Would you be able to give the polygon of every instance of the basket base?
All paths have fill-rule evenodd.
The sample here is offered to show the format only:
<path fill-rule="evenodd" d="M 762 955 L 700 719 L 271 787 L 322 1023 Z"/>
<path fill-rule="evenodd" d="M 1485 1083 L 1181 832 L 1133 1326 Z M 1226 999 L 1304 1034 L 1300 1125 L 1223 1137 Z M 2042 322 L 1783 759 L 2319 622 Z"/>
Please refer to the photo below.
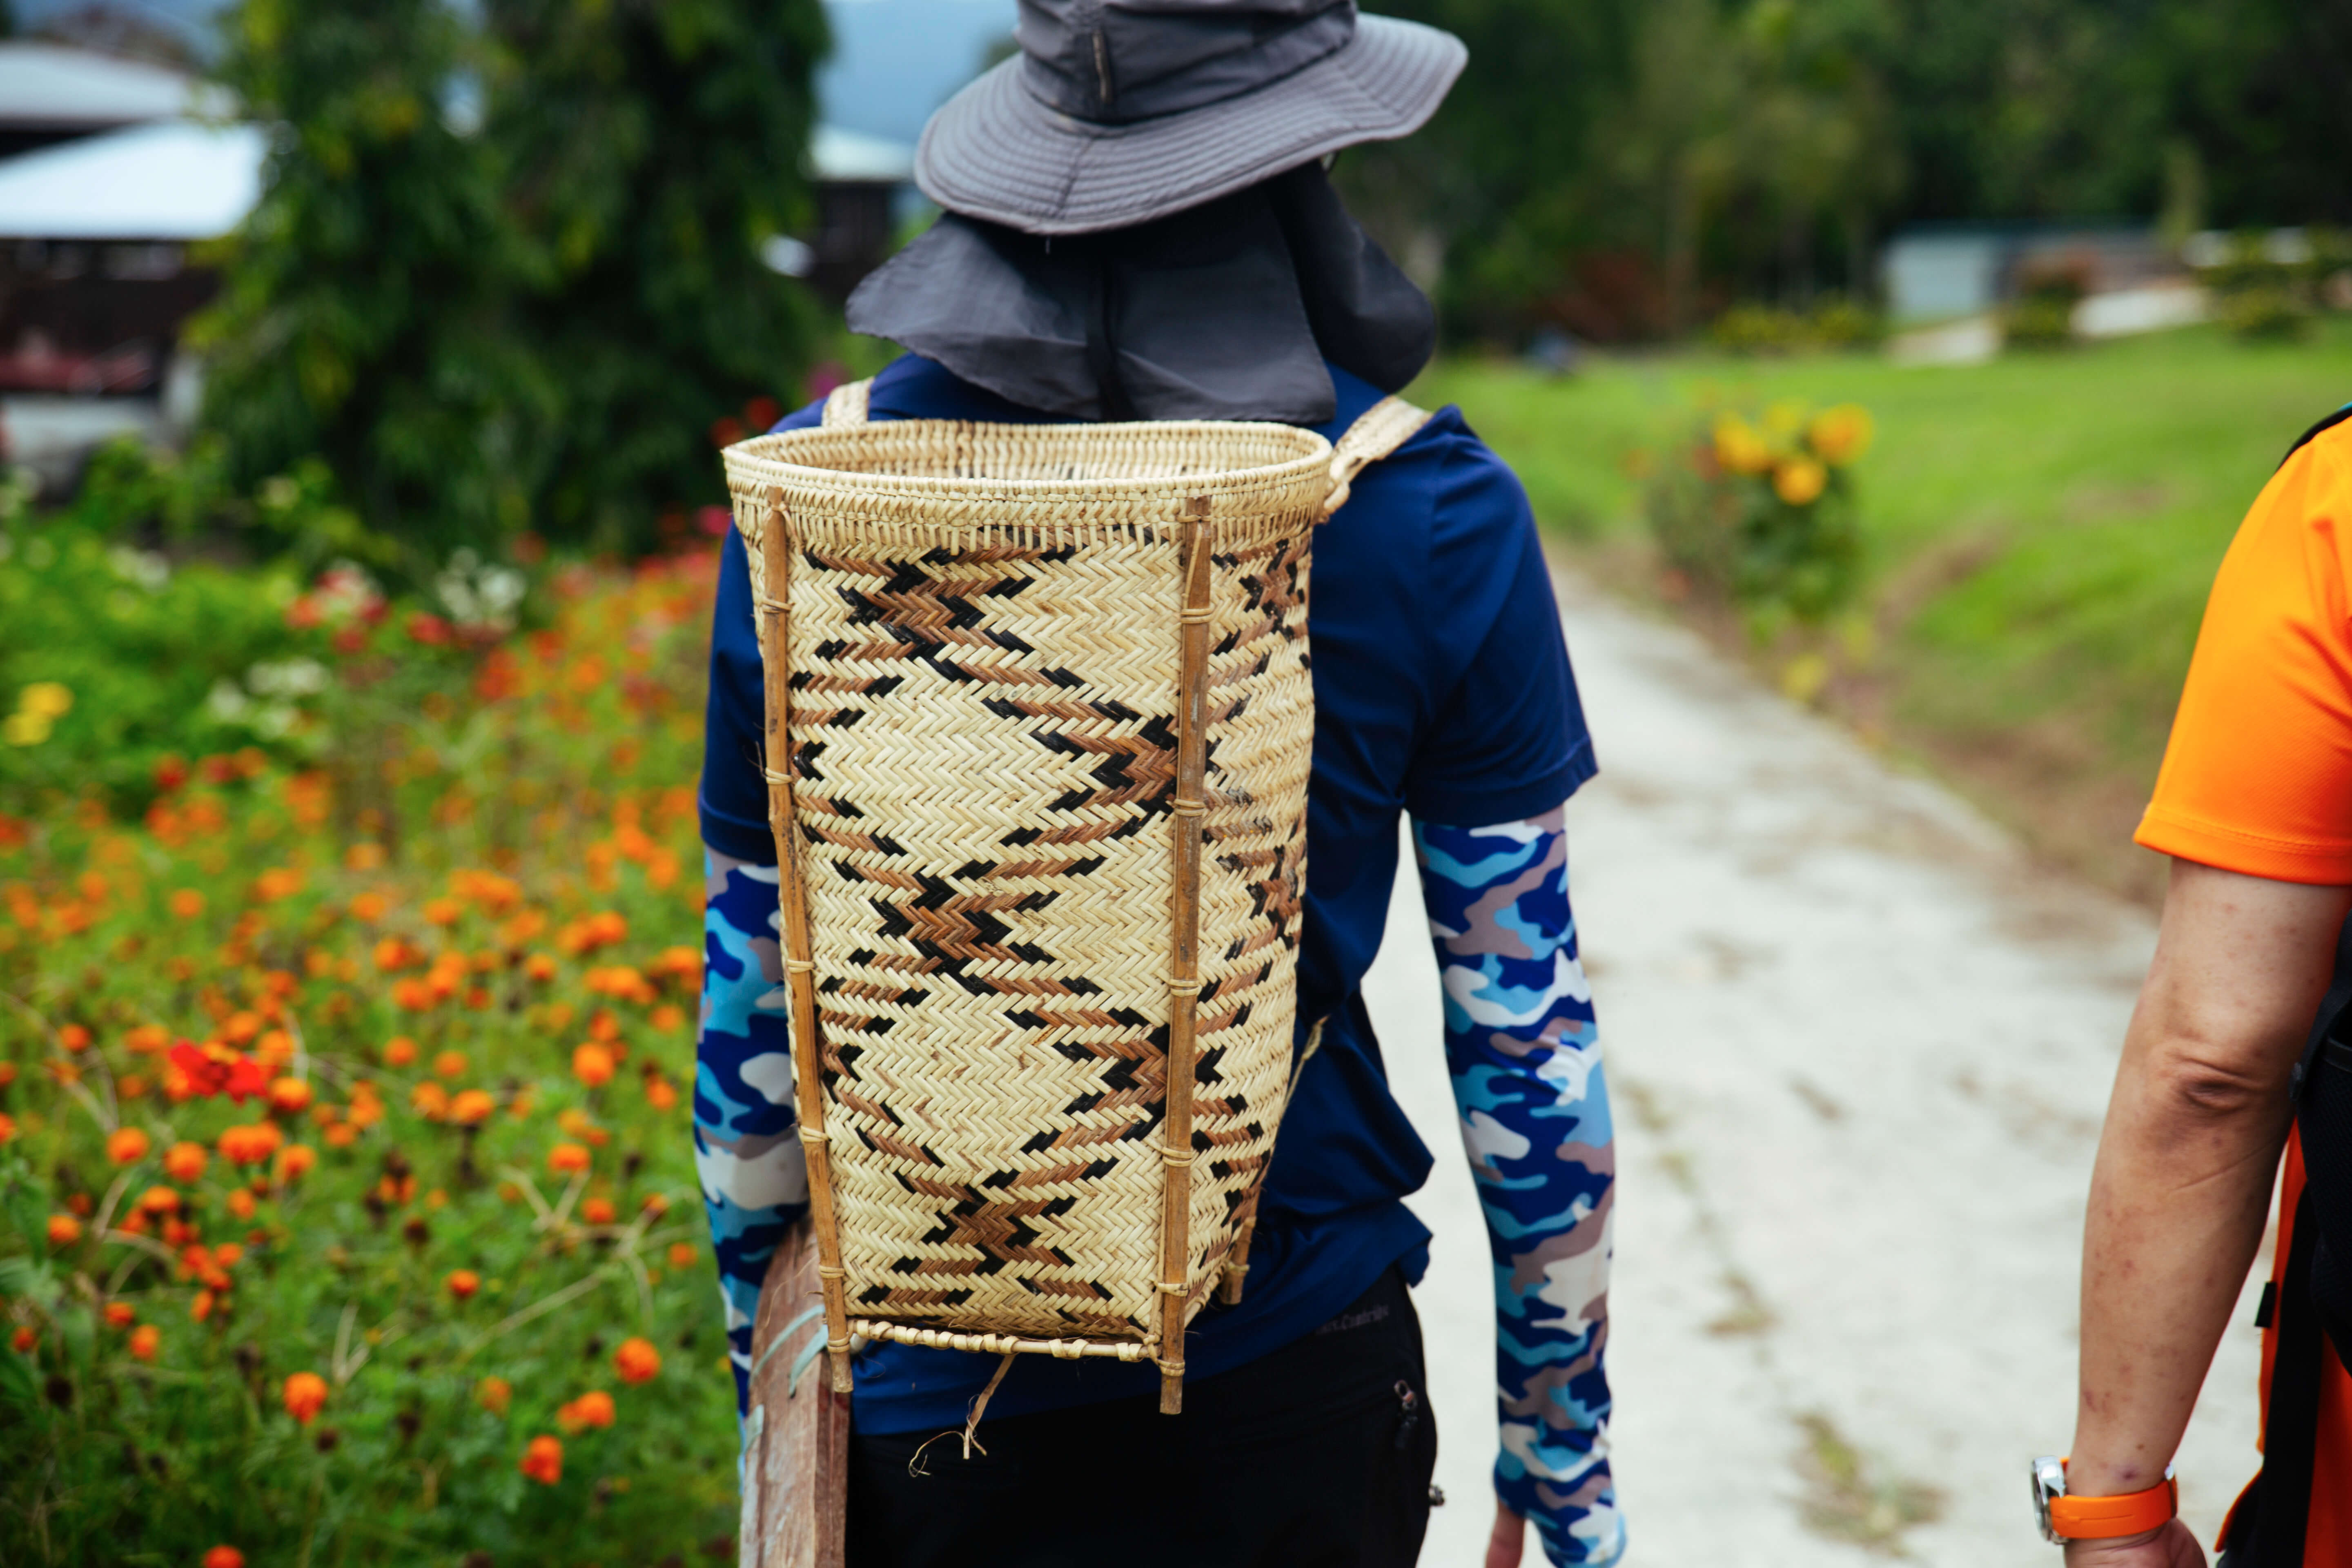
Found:
<path fill-rule="evenodd" d="M 874 1320 L 852 1320 L 850 1332 L 868 1339 L 991 1354 L 1023 1353 L 1050 1355 L 1059 1360 L 1102 1356 L 1133 1363 L 1151 1358 L 1157 1344 L 1137 1342 L 1109 1342 L 1077 1339 L 1038 1339 L 1007 1335 L 950 1331 Z"/>

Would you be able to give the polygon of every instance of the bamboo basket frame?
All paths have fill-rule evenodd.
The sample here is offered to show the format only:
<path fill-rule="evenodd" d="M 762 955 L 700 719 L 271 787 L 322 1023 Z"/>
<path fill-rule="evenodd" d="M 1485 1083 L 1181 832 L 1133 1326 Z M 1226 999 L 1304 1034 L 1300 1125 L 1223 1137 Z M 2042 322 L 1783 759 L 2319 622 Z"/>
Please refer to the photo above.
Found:
<path fill-rule="evenodd" d="M 1103 537 L 1169 537 L 1176 547 L 1175 758 L 1167 811 L 1170 899 L 1166 955 L 1165 1068 L 1161 1081 L 1157 1308 L 1146 1332 L 1129 1337 L 970 1331 L 851 1314 L 833 1155 L 806 843 L 796 793 L 801 767 L 793 746 L 792 590 L 798 541 L 792 496 L 813 480 L 842 491 L 840 469 L 795 463 L 791 437 L 753 438 L 725 453 L 737 521 L 754 565 L 754 607 L 763 668 L 769 817 L 780 857 L 779 911 L 800 1136 L 805 1149 L 831 1387 L 846 1394 L 855 1336 L 992 1353 L 1152 1360 L 1161 1374 L 1161 1409 L 1181 1410 L 1185 1328 L 1213 1290 L 1238 1300 L 1255 1222 L 1256 1181 L 1251 1183 L 1204 1279 L 1193 1279 L 1193 1123 L 1202 976 L 1201 959 L 1202 855 L 1211 708 L 1212 586 L 1219 543 L 1216 498 L 1263 484 L 1297 495 L 1309 473 L 1325 492 L 1307 521 L 1319 523 L 1346 500 L 1353 476 L 1410 438 L 1429 416 L 1395 398 L 1383 400 L 1332 446 L 1295 427 L 1163 424 L 1135 426 L 994 427 L 906 421 L 866 426 L 866 384 L 854 384 L 828 399 L 824 429 L 837 434 L 859 428 L 873 467 L 857 479 L 854 509 L 878 537 L 890 540 L 921 518 L 950 517 L 980 537 L 1036 542 L 1043 531 L 1022 521 L 1023 505 L 1062 502 L 1085 508 Z M 1082 449 L 1055 478 L 983 478 L 988 444 L 1039 439 L 1040 434 Z M 1136 442 L 1148 449 L 1142 472 L 1085 475 L 1087 442 Z M 1241 436 L 1273 460 L 1240 469 L 1200 469 L 1198 454 Z"/>

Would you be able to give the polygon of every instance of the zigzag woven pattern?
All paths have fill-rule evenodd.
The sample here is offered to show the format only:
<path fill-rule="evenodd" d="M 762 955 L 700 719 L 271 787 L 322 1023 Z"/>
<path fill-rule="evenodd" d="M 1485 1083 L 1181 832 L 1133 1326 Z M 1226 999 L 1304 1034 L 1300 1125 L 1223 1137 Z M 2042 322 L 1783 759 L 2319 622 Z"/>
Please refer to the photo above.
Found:
<path fill-rule="evenodd" d="M 1306 608 L 1310 542 L 1332 484 L 1329 447 L 1314 434 L 1277 426 L 1003 426 L 904 421 L 759 437 L 725 454 L 735 513 L 782 629 L 762 653 L 789 669 L 789 783 L 807 930 L 824 1121 L 845 1305 L 866 1331 L 918 1340 L 950 1333 L 1152 1352 L 1160 1339 L 1164 1102 L 1171 1011 L 1171 835 L 1196 821 L 1202 835 L 1197 1024 L 1183 1268 L 1188 1317 L 1216 1283 L 1271 1154 L 1289 1079 L 1313 724 Z M 1184 518 L 1204 497 L 1211 553 L 1202 810 L 1181 809 L 1176 796 Z"/>

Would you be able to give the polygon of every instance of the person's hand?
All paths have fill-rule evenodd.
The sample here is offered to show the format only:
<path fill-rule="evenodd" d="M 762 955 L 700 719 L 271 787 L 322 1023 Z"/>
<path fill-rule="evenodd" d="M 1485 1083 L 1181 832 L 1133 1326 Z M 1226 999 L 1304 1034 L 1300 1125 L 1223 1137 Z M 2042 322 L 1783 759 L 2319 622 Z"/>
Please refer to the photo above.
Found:
<path fill-rule="evenodd" d="M 2195 1535 L 2183 1521 L 2174 1519 L 2154 1532 L 2105 1541 L 2072 1542 L 2065 1548 L 2064 1568 L 2205 1568 L 2206 1559 Z M 1494 1568 L 1496 1561 L 1490 1552 L 1488 1568 Z"/>
<path fill-rule="evenodd" d="M 1490 1536 L 1485 1558 L 1485 1568 L 1520 1568 L 1524 1551 L 1525 1522 L 1523 1518 L 1498 1501 L 1496 1519 Z M 2118 1568 L 2139 1568 L 2137 1563 L 2118 1566 Z"/>

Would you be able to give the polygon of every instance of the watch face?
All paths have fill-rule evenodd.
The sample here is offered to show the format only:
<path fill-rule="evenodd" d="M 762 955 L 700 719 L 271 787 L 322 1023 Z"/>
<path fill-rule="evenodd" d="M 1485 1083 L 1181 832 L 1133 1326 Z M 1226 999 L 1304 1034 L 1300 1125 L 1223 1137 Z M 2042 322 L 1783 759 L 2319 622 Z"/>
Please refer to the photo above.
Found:
<path fill-rule="evenodd" d="M 2034 1459 L 2031 1465 L 2033 1500 L 2036 1521 L 2044 1539 L 2053 1544 L 2063 1544 L 2063 1539 L 2056 1532 L 2050 1514 L 2050 1502 L 2053 1498 L 2064 1495 L 2066 1474 L 2064 1460 L 2055 1456 L 2042 1456 Z"/>

